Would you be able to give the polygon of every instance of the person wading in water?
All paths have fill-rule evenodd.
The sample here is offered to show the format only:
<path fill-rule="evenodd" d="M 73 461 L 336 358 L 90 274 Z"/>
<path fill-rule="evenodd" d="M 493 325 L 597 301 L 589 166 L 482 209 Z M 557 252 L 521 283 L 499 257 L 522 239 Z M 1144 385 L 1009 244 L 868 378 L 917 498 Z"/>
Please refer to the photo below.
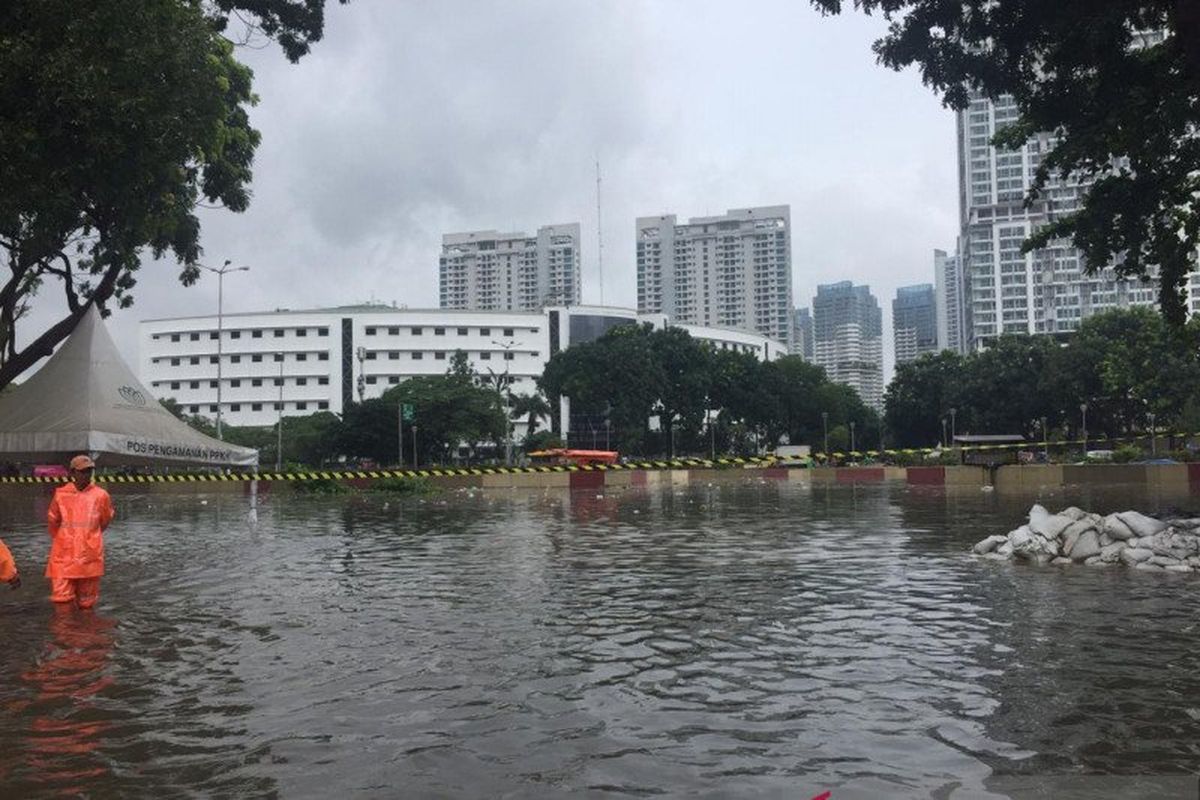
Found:
<path fill-rule="evenodd" d="M 48 511 L 48 529 L 52 541 L 45 576 L 51 580 L 51 601 L 55 603 L 74 603 L 80 608 L 91 609 L 98 601 L 100 578 L 104 573 L 104 550 L 103 533 L 113 518 L 115 513 L 108 492 L 93 482 L 94 462 L 86 455 L 78 455 L 70 460 L 70 482 L 56 489 Z"/>

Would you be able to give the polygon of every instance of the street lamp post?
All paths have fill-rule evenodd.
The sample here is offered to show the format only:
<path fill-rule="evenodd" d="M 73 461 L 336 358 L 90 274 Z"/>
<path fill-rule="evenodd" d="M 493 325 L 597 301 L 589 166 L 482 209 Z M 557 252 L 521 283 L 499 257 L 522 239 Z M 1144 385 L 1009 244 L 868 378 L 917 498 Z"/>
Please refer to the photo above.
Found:
<path fill-rule="evenodd" d="M 226 260 L 221 268 L 216 268 L 197 263 L 199 267 L 218 275 L 218 322 L 217 351 L 217 402 L 216 433 L 218 439 L 223 440 L 222 415 L 222 372 L 223 350 L 223 277 L 227 272 L 248 271 L 248 266 L 231 267 L 231 260 Z"/>
<path fill-rule="evenodd" d="M 941 420 L 942 432 L 942 436 L 943 446 L 948 446 L 947 431 L 947 420 L 944 416 Z"/>
<path fill-rule="evenodd" d="M 509 366 L 511 360 L 510 351 L 514 348 L 520 346 L 521 342 L 508 341 L 503 343 L 492 340 L 493 344 L 503 349 L 504 353 L 505 366 L 503 382 L 504 391 L 511 397 L 510 387 Z M 505 413 L 506 421 L 506 466 L 512 466 L 512 455 L 513 443 L 512 439 L 513 425 L 508 404 L 506 403 Z M 502 393 L 501 394 L 502 403 L 506 401 Z"/>
<path fill-rule="evenodd" d="M 949 409 L 951 421 L 951 439 L 952 443 L 956 436 L 956 413 L 957 409 L 953 407 Z"/>
<path fill-rule="evenodd" d="M 1086 422 L 1086 415 L 1088 404 L 1085 402 L 1079 405 L 1082 419 L 1081 422 L 1081 435 L 1083 446 L 1083 456 L 1086 461 L 1087 455 L 1087 442 L 1088 434 Z"/>
<path fill-rule="evenodd" d="M 856 451 L 855 428 L 855 422 L 851 420 L 849 424 L 850 432 L 850 451 L 853 455 Z"/>
<path fill-rule="evenodd" d="M 1156 457 L 1156 438 L 1155 415 L 1152 411 L 1148 415 L 1150 430 L 1152 457 Z"/>
<path fill-rule="evenodd" d="M 826 463 L 828 466 L 829 456 L 828 431 L 828 412 L 823 411 L 821 414 L 823 422 L 824 442 L 824 452 L 826 459 Z"/>
<path fill-rule="evenodd" d="M 1043 437 L 1044 459 L 1047 464 L 1049 464 L 1048 438 L 1047 419 L 1044 415 L 1041 419 L 1041 423 L 1043 430 Z"/>

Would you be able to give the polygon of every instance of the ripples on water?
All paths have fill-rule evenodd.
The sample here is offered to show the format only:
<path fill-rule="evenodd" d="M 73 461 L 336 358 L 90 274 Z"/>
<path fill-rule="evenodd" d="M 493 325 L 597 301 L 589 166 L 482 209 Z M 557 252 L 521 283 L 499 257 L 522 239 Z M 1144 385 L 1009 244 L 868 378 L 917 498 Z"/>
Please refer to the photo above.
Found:
<path fill-rule="evenodd" d="M 570 793 L 809 797 L 830 788 L 835 800 L 852 797 L 1000 797 L 1023 780 L 1033 786 L 1059 775 L 1079 797 L 1115 796 L 1120 777 L 1087 785 L 1086 776 L 1180 775 L 1200 772 L 1200 579 L 1080 568 L 1063 571 L 975 561 L 964 554 L 971 542 L 1015 526 L 1029 501 L 882 486 L 815 488 L 754 483 L 615 493 L 459 492 L 422 499 L 268 499 L 256 526 L 248 525 L 241 497 L 120 496 L 98 614 L 53 611 L 38 576 L 45 552 L 43 497 L 7 501 L 0 522 L 28 580 L 20 592 L 1 592 L 0 785 L 6 797 L 88 793 L 98 796 L 559 796 Z M 1104 511 L 1130 499 L 1081 498 Z"/>

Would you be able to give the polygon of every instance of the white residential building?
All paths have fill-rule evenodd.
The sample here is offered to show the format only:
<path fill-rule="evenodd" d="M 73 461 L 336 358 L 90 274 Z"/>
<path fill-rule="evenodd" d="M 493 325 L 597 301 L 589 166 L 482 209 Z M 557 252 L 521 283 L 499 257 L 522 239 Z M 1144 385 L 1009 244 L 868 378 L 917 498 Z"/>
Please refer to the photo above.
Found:
<path fill-rule="evenodd" d="M 960 266 L 960 260 L 958 254 L 948 255 L 944 250 L 934 250 L 937 332 L 937 349 L 963 353 L 967 352 L 965 334 L 966 326 L 963 290 L 963 278 Z"/>
<path fill-rule="evenodd" d="M 957 113 L 961 228 L 960 272 L 965 278 L 964 291 L 967 341 L 964 346 L 974 350 L 986 346 L 987 341 L 1004 333 L 1061 333 L 1075 330 L 1083 318 L 1107 309 L 1157 304 L 1157 283 L 1119 278 L 1110 267 L 1090 276 L 1084 272 L 1084 256 L 1067 241 L 1059 240 L 1040 250 L 1022 254 L 1021 245 L 1028 236 L 1053 220 L 1077 210 L 1090 184 L 1076 180 L 1052 179 L 1032 206 L 1026 208 L 1023 202 L 1041 159 L 1054 146 L 1054 135 L 1040 132 L 1015 151 L 998 150 L 989 143 L 994 133 L 1018 119 L 1016 103 L 1008 95 L 992 100 L 975 93 L 967 108 Z"/>
<path fill-rule="evenodd" d="M 141 380 L 160 399 L 175 398 L 185 413 L 215 418 L 218 406 L 218 361 L 222 420 L 229 425 L 270 426 L 282 415 L 303 416 L 323 410 L 339 414 L 356 400 L 375 397 L 412 376 L 445 374 L 454 351 L 464 350 L 477 374 L 508 373 L 513 380 L 512 393 L 536 393 L 536 382 L 551 355 L 571 345 L 593 340 L 615 325 L 647 322 L 661 328 L 669 323 L 664 315 L 643 315 L 631 309 L 588 306 L 557 306 L 535 311 L 489 312 L 434 309 L 400 309 L 379 304 L 296 311 L 224 314 L 219 341 L 217 316 L 145 320 L 139 326 L 139 371 Z M 786 344 L 743 331 L 680 324 L 676 326 L 714 347 L 752 353 L 764 360 L 787 354 Z M 570 429 L 569 404 L 561 405 L 564 429 Z"/>
<path fill-rule="evenodd" d="M 439 264 L 440 308 L 485 311 L 535 310 L 550 305 L 571 305 L 581 303 L 580 224 L 574 223 L 540 227 L 535 237 L 520 233 L 500 233 L 495 230 L 445 234 Z"/>
<path fill-rule="evenodd" d="M 787 205 L 730 210 L 722 216 L 692 218 L 685 224 L 678 223 L 675 215 L 639 217 L 636 222 L 636 242 L 638 311 L 665 314 L 677 322 L 746 330 L 783 342 L 793 342 L 793 318 L 790 231 L 790 209 Z"/>

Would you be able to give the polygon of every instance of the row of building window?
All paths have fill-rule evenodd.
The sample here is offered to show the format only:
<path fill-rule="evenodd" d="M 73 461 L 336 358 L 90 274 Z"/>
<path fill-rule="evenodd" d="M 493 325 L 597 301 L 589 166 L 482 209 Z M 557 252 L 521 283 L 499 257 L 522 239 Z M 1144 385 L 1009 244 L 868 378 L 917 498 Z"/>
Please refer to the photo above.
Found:
<path fill-rule="evenodd" d="M 186 382 L 189 389 L 200 389 L 202 383 L 207 384 L 208 388 L 218 388 L 218 380 L 192 381 L 154 381 L 151 385 L 155 388 L 167 387 L 171 390 L 180 390 Z M 263 386 L 265 381 L 270 381 L 270 385 L 277 386 L 283 386 L 288 379 L 275 377 L 277 378 L 242 378 L 222 379 L 232 388 L 241 387 L 243 381 L 248 381 L 250 386 L 255 387 Z M 307 386 L 309 379 L 308 375 L 303 377 L 290 377 L 295 386 Z M 318 385 L 328 385 L 330 379 L 326 376 L 312 376 Z"/>
<path fill-rule="evenodd" d="M 230 412 L 239 412 L 243 410 L 242 405 L 248 406 L 250 411 L 262 411 L 265 406 L 270 406 L 273 410 L 280 411 L 285 410 L 288 403 L 276 401 L 271 403 L 256 402 L 252 403 L 232 403 L 227 405 Z M 299 411 L 308 410 L 311 404 L 316 410 L 328 410 L 329 406 L 328 401 L 296 401 L 291 404 L 294 409 Z M 198 404 L 193 404 L 187 407 L 190 414 L 199 414 L 202 406 Z M 207 406 L 209 413 L 216 413 L 218 409 L 217 404 L 211 404 Z"/>
<path fill-rule="evenodd" d="M 366 351 L 365 360 L 380 360 L 385 351 Z M 423 360 L 425 355 L 424 351 L 410 351 L 411 360 Z M 493 353 L 489 351 L 479 351 L 478 360 L 491 360 Z M 401 355 L 401 351 L 387 351 L 388 360 L 398 360 Z M 445 360 L 447 351 L 433 351 L 434 360 Z M 515 360 L 515 353 L 506 350 L 503 354 L 503 360 Z M 537 358 L 540 354 L 536 350 L 529 354 Z"/>
<path fill-rule="evenodd" d="M 400 334 L 400 326 L 366 326 L 365 335 L 370 336 L 381 335 L 380 331 L 385 331 L 387 335 L 396 336 Z M 424 326 L 409 326 L 410 335 L 417 336 L 424 335 Z M 492 329 L 488 327 L 482 327 L 477 329 L 480 336 L 492 336 Z M 433 327 L 433 335 L 440 336 L 446 335 L 446 327 Z M 510 337 L 515 335 L 515 328 L 503 328 L 500 335 Z M 455 329 L 458 336 L 465 336 L 469 334 L 469 327 L 459 327 Z M 530 333 L 536 333 L 538 329 L 530 328 Z"/>
<path fill-rule="evenodd" d="M 288 330 L 284 328 L 264 329 L 259 329 L 228 329 L 224 331 L 230 339 L 241 339 L 244 332 L 249 334 L 249 338 L 263 338 L 264 332 L 272 329 L 274 338 L 283 338 Z M 181 342 L 183 336 L 187 336 L 189 341 L 198 341 L 202 338 L 203 332 L 192 332 L 187 334 L 181 333 L 171 333 L 153 334 L 151 339 L 156 340 L 167 338 L 172 342 Z M 292 329 L 296 337 L 307 337 L 310 328 L 301 327 Z M 317 336 L 325 337 L 329 335 L 329 330 L 326 326 L 310 330 L 315 330 Z M 206 331 L 208 340 L 218 340 L 218 330 Z"/>
<path fill-rule="evenodd" d="M 207 363 L 218 364 L 218 355 L 208 356 L 172 357 L 155 357 L 151 359 L 152 363 L 169 362 L 169 366 L 180 366 L 185 358 L 190 365 L 197 365 L 201 363 L 203 358 L 207 358 Z M 251 363 L 261 363 L 266 355 L 272 355 L 273 362 L 283 362 L 285 354 L 279 353 L 245 353 L 243 354 L 228 354 L 224 356 L 228 363 L 239 364 L 245 356 L 249 356 Z M 302 362 L 307 361 L 310 353 L 304 352 L 294 352 L 286 355 L 293 355 L 295 361 Z M 315 353 L 318 361 L 329 361 L 329 353 L 325 351 L 320 351 Z"/>

